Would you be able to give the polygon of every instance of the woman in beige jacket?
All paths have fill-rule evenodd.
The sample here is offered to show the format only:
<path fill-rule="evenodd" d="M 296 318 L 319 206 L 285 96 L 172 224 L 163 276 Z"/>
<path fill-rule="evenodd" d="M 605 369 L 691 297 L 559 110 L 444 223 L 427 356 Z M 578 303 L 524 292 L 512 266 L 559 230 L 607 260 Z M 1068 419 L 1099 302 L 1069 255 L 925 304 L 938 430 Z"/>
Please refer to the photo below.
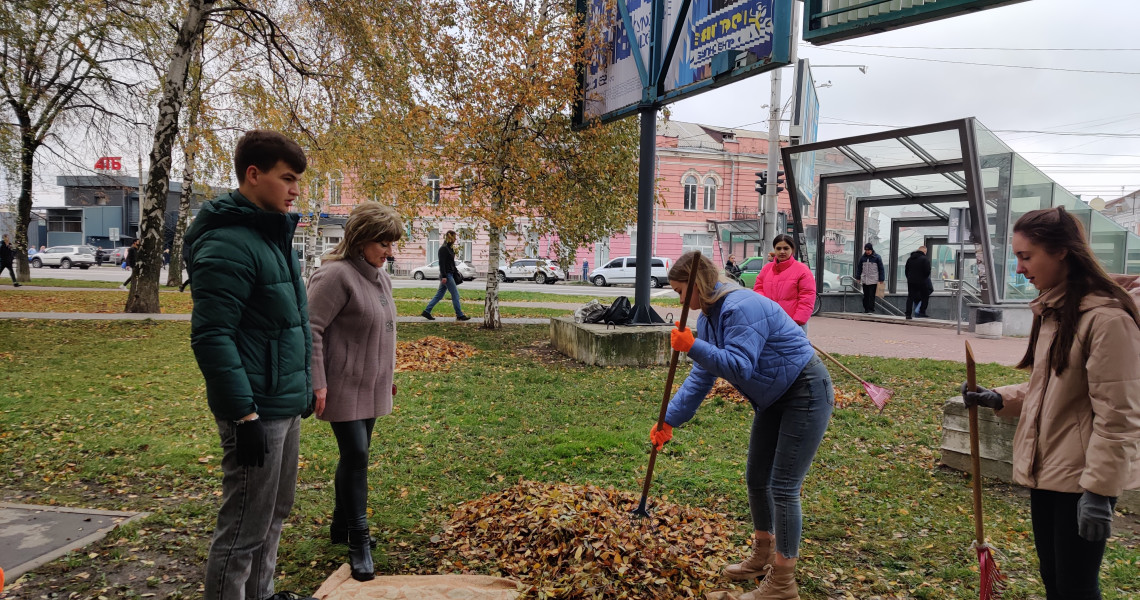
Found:
<path fill-rule="evenodd" d="M 1079 221 L 1061 207 L 1028 212 L 1015 223 L 1011 247 L 1017 258 L 1017 273 L 1025 275 L 1041 294 L 1030 303 L 1035 317 L 1026 354 L 1018 366 L 1032 370 L 1028 382 L 989 390 L 962 391 L 967 406 L 980 405 L 993 408 L 998 416 L 1020 417 L 1014 440 L 1014 481 L 1031 489 L 1031 512 L 1035 544 L 1048 600 L 1100 599 L 1099 573 L 1117 497 L 1126 489 L 1140 489 L 1140 315 L 1129 293 L 1105 273 L 1089 247 Z"/>
<path fill-rule="evenodd" d="M 396 314 L 390 279 L 382 267 L 393 254 L 393 245 L 402 236 L 403 224 L 393 208 L 374 202 L 357 205 L 346 221 L 344 238 L 310 280 L 308 290 L 310 319 L 313 341 L 312 375 L 317 418 L 330 422 L 341 453 L 335 476 L 335 505 L 330 531 L 333 544 L 348 543 L 353 578 L 362 581 L 373 579 L 374 573 L 366 511 L 368 490 L 367 473 L 371 435 L 376 418 L 391 413 L 396 387 L 393 382 L 396 344 Z"/>

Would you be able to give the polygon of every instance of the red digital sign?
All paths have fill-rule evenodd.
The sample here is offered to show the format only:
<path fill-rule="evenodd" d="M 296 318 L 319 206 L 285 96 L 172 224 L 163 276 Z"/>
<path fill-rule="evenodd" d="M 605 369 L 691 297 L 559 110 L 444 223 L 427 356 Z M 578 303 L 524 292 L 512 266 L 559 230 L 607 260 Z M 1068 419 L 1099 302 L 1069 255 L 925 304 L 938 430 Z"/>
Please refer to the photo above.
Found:
<path fill-rule="evenodd" d="M 95 164 L 94 169 L 99 170 L 108 170 L 117 171 L 122 169 L 121 162 L 121 157 L 100 157 Z"/>

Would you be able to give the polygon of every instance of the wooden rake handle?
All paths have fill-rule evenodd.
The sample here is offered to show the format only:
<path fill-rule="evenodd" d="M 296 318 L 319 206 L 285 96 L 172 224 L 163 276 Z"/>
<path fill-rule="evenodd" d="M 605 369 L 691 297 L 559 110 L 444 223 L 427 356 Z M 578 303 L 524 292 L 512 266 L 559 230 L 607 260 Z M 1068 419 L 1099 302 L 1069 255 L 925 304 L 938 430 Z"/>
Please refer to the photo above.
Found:
<path fill-rule="evenodd" d="M 968 407 L 973 494 L 973 505 L 976 541 L 980 548 L 985 542 L 982 504 L 982 499 L 979 430 L 978 410 L 976 405 Z M 965 340 L 967 376 L 967 391 L 977 391 L 975 359 L 969 342 Z"/>
<path fill-rule="evenodd" d="M 838 366 L 845 372 L 865 386 L 869 385 L 868 383 L 828 353 L 819 348 L 812 342 L 812 347 L 820 354 L 831 361 Z"/>
<path fill-rule="evenodd" d="M 672 392 L 672 388 L 680 352 L 674 349 L 672 353 L 657 424 L 659 431 L 664 424 L 668 406 Z M 688 285 L 683 302 L 680 318 L 681 327 L 686 327 L 690 303 L 693 294 L 696 287 L 693 283 L 695 279 L 694 275 L 699 272 L 698 266 L 702 257 L 701 253 L 697 251 L 688 275 Z M 644 512 L 646 502 L 651 484 L 656 459 L 658 451 L 656 447 L 651 445 L 651 454 L 643 487 L 639 510 Z"/>

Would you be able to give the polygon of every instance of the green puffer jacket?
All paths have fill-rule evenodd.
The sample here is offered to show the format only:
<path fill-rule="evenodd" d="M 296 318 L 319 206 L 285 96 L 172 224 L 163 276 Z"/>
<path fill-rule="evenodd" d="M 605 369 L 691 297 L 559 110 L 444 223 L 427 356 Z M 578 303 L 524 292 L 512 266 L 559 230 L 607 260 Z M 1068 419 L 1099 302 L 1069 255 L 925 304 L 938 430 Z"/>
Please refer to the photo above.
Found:
<path fill-rule="evenodd" d="M 185 235 L 188 268 L 194 305 L 192 317 L 191 345 L 206 382 L 208 405 L 217 418 L 234 420 L 256 411 L 264 419 L 285 418 L 304 414 L 312 402 L 311 364 L 312 344 L 304 285 L 291 241 L 300 215 L 263 211 L 236 190 L 204 205 Z"/>

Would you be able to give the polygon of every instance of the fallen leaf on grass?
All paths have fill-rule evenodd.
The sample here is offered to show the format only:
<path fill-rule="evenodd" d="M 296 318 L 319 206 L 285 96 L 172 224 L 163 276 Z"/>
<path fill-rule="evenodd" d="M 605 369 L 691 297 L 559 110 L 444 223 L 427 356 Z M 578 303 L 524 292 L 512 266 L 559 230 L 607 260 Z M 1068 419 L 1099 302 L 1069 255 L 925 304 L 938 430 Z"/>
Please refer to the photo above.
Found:
<path fill-rule="evenodd" d="M 415 371 L 436 371 L 446 364 L 470 358 L 476 354 L 475 348 L 466 344 L 449 340 L 436 336 L 427 336 L 414 341 L 397 343 L 396 358 L 396 372 Z"/>
<path fill-rule="evenodd" d="M 662 501 L 650 501 L 650 518 L 638 519 L 630 514 L 640 501 L 634 494 L 588 485 L 551 484 L 523 481 L 508 490 L 460 505 L 439 536 L 433 536 L 432 553 L 440 558 L 438 572 L 493 572 L 517 579 L 529 587 L 523 598 L 635 598 L 650 599 L 697 598 L 725 584 L 719 572 L 728 560 L 744 554 L 746 549 L 734 547 L 729 540 L 733 533 L 731 521 L 725 515 Z"/>

